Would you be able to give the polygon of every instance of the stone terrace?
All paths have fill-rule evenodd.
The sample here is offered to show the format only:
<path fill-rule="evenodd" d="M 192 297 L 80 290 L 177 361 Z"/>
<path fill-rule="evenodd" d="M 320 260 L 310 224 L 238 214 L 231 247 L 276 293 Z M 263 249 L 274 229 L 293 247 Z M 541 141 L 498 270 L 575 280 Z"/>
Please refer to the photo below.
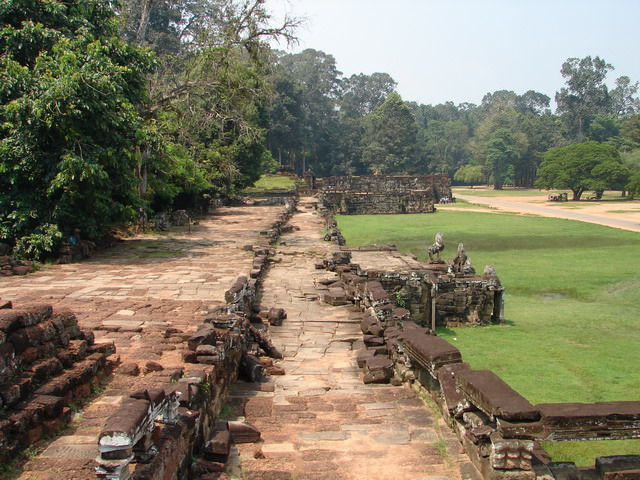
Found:
<path fill-rule="evenodd" d="M 246 420 L 258 426 L 265 443 L 238 446 L 242 478 L 265 479 L 361 478 L 373 474 L 378 478 L 449 480 L 475 478 L 457 440 L 441 419 L 406 387 L 363 385 L 354 352 L 361 346 L 359 320 L 349 306 L 331 306 L 321 302 L 322 288 L 315 280 L 332 274 L 314 269 L 335 247 L 321 240 L 324 221 L 316 214 L 311 200 L 303 201 L 292 220 L 294 230 L 283 237 L 272 267 L 265 280 L 262 307 L 282 307 L 289 313 L 282 326 L 271 328 L 273 341 L 285 354 L 281 365 L 287 373 L 262 384 L 237 383 L 231 400 L 242 407 Z M 103 392 L 74 418 L 70 429 L 46 444 L 41 454 L 28 461 L 20 478 L 94 480 L 98 436 L 106 420 L 124 396 L 135 389 L 147 387 L 158 364 L 166 368 L 183 366 L 181 343 L 198 328 L 210 306 L 224 303 L 224 293 L 239 275 L 248 275 L 252 268 L 253 252 L 242 247 L 246 245 L 265 245 L 269 240 L 259 233 L 269 228 L 283 207 L 224 207 L 189 231 L 184 227 L 165 235 L 145 235 L 127 241 L 83 263 L 51 266 L 26 277 L 0 278 L 0 297 L 19 306 L 25 303 L 44 302 L 76 312 L 80 327 L 95 330 L 96 342 L 114 341 L 122 364 L 139 367 L 141 375 L 128 375 L 118 370 Z"/>
<path fill-rule="evenodd" d="M 364 385 L 356 359 L 356 350 L 363 348 L 359 310 L 346 306 L 332 306 L 320 301 L 327 289 L 322 284 L 324 279 L 336 275 L 323 270 L 314 270 L 314 265 L 321 262 L 335 249 L 334 244 L 321 241 L 320 236 L 324 223 L 314 212 L 313 204 L 303 200 L 291 221 L 293 232 L 284 235 L 264 284 L 261 308 L 284 307 L 288 315 L 281 326 L 270 326 L 272 339 L 286 357 L 280 364 L 287 371 L 285 376 L 273 376 L 270 384 L 263 385 L 262 391 L 254 391 L 249 384 L 238 384 L 234 393 L 235 402 L 244 405 L 246 420 L 262 431 L 263 445 L 239 445 L 240 459 L 244 474 L 251 479 L 358 479 L 362 478 L 443 480 L 447 479 L 476 478 L 466 456 L 461 454 L 460 444 L 443 421 L 405 386 Z"/>
<path fill-rule="evenodd" d="M 203 320 L 210 305 L 224 304 L 224 294 L 240 274 L 249 275 L 254 258 L 253 252 L 243 249 L 244 245 L 269 243 L 260 233 L 269 228 L 282 210 L 282 206 L 225 207 L 190 229 L 181 227 L 162 235 L 144 235 L 128 240 L 81 263 L 47 266 L 37 273 L 22 277 L 0 277 L 0 298 L 13 301 L 15 307 L 28 303 L 50 303 L 55 310 L 64 308 L 75 312 L 81 328 L 94 330 L 97 343 L 114 341 L 122 365 L 136 365 L 143 374 L 162 366 L 166 368 L 183 366 L 181 343 L 196 330 Z M 64 435 L 51 442 L 40 456 L 27 463 L 22 478 L 55 479 L 95 479 L 94 462 L 97 455 L 97 438 L 105 421 L 126 394 L 138 388 L 146 388 L 153 375 L 131 375 L 116 372 L 103 394 L 94 402 L 82 411 L 71 424 L 73 435 Z M 175 334 L 167 336 L 169 327 Z"/>

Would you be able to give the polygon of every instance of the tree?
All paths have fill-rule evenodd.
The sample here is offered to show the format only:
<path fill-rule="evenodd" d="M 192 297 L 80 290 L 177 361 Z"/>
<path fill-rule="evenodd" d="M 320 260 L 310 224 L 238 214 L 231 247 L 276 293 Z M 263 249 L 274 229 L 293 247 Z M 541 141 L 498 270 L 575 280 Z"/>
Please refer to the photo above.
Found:
<path fill-rule="evenodd" d="M 628 76 L 623 76 L 616 79 L 616 87 L 612 90 L 610 95 L 612 104 L 611 109 L 611 114 L 618 116 L 628 115 L 640 112 L 640 101 L 637 96 L 639 86 L 638 82 L 632 83 Z"/>
<path fill-rule="evenodd" d="M 162 141 L 143 141 L 139 146 L 140 195 L 152 202 L 158 203 L 147 190 L 148 172 L 154 172 L 165 182 L 182 175 L 162 175 L 163 168 L 184 173 L 184 162 L 192 164 L 188 170 L 210 182 L 209 193 L 226 195 L 253 182 L 272 161 L 265 144 L 268 102 L 271 91 L 266 74 L 270 63 L 269 39 L 292 40 L 297 21 L 287 17 L 279 26 L 273 27 L 264 6 L 265 0 L 144 0 L 124 0 L 120 12 L 123 20 L 123 34 L 131 43 L 148 47 L 158 55 L 159 67 L 149 79 L 149 100 L 139 108 Z M 182 153 L 178 156 L 165 154 L 169 150 Z"/>
<path fill-rule="evenodd" d="M 319 175 L 330 174 L 334 160 L 338 115 L 336 107 L 340 85 L 339 77 L 341 73 L 337 69 L 334 57 L 323 52 L 311 49 L 307 49 L 300 53 L 280 55 L 275 59 L 274 71 L 278 78 L 285 77 L 295 86 L 288 91 L 283 89 L 276 90 L 276 103 L 272 103 L 269 113 L 271 125 L 280 125 L 295 123 L 299 124 L 295 133 L 299 134 L 298 138 L 281 139 L 271 138 L 270 148 L 274 157 L 285 152 L 289 157 L 286 162 L 300 173 L 310 167 Z M 299 117 L 295 119 L 285 116 L 293 111 L 279 111 L 273 108 L 277 103 L 293 105 L 297 103 L 295 108 Z M 295 91 L 297 98 L 286 98 Z M 279 85 L 285 86 L 284 82 Z"/>
<path fill-rule="evenodd" d="M 139 205 L 135 192 L 135 145 L 144 132 L 144 122 L 135 109 L 146 98 L 145 77 L 154 64 L 148 52 L 126 44 L 119 37 L 113 13 L 106 1 L 73 0 L 62 2 L 36 0 L 28 2 L 4 2 L 0 8 L 0 21 L 4 27 L 0 33 L 0 189 L 0 238 L 13 242 L 35 233 L 54 235 L 56 231 L 68 234 L 78 227 L 86 238 L 95 238 L 105 233 L 109 225 L 133 218 Z"/>
<path fill-rule="evenodd" d="M 585 190 L 602 190 L 609 188 L 616 187 L 620 180 L 620 171 L 617 167 L 622 165 L 619 153 L 616 148 L 611 145 L 590 141 L 580 143 L 576 143 L 563 147 L 553 148 L 546 153 L 539 169 L 536 184 L 537 188 L 569 188 L 573 193 L 573 200 L 578 201 Z M 614 172 L 609 178 L 607 175 L 607 170 Z"/>
<path fill-rule="evenodd" d="M 457 170 L 453 178 L 457 182 L 459 182 L 464 185 L 478 185 L 486 183 L 486 179 L 487 177 L 483 167 L 480 165 L 464 165 Z"/>
<path fill-rule="evenodd" d="M 373 73 L 372 75 L 358 74 L 350 77 L 341 81 L 339 104 L 341 114 L 346 117 L 353 118 L 358 118 L 363 117 L 373 112 L 394 90 L 397 84 L 389 74 L 385 73 Z"/>
<path fill-rule="evenodd" d="M 486 166 L 495 190 L 501 190 L 504 184 L 513 181 L 514 165 L 519 156 L 515 146 L 515 142 L 511 133 L 508 129 L 498 129 L 487 143 L 485 147 L 486 153 L 485 153 L 487 162 Z"/>
<path fill-rule="evenodd" d="M 611 101 L 608 89 L 604 82 L 607 74 L 614 67 L 600 58 L 588 56 L 582 59 L 570 58 L 562 65 L 561 73 L 568 85 L 556 93 L 557 110 L 563 117 L 571 133 L 578 141 L 582 140 L 592 117 L 598 114 L 606 114 L 610 112 Z"/>
<path fill-rule="evenodd" d="M 600 199 L 603 193 L 606 189 L 619 190 L 624 191 L 631 176 L 631 172 L 622 162 L 619 158 L 615 159 L 608 159 L 600 163 L 593 168 L 591 172 L 592 178 L 588 185 L 589 189 L 594 191 L 596 198 Z"/>
<path fill-rule="evenodd" d="M 630 177 L 626 187 L 629 193 L 629 196 L 632 200 L 635 196 L 640 195 L 640 173 L 633 173 Z"/>
<path fill-rule="evenodd" d="M 420 171 L 415 162 L 416 158 L 416 142 L 417 126 L 415 120 L 408 107 L 399 94 L 394 92 L 388 96 L 384 103 L 377 108 L 366 120 L 366 133 L 363 139 L 363 161 L 368 167 L 371 172 L 390 174 L 413 173 Z"/>

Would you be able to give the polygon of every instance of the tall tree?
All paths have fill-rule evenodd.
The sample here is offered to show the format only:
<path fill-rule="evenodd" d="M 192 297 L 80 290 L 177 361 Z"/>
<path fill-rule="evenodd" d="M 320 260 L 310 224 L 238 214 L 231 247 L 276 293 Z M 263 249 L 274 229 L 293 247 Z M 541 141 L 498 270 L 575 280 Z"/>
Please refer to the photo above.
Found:
<path fill-rule="evenodd" d="M 363 161 L 368 167 L 371 172 L 390 174 L 409 173 L 423 173 L 424 169 L 416 165 L 416 144 L 417 126 L 414 118 L 409 108 L 399 95 L 394 92 L 388 96 L 384 103 L 377 108 L 367 119 L 367 130 L 363 140 Z"/>
<path fill-rule="evenodd" d="M 611 114 L 621 116 L 640 112 L 640 101 L 637 96 L 639 86 L 638 82 L 632 83 L 629 77 L 623 76 L 616 79 L 616 86 L 610 93 L 612 105 L 611 106 Z"/>
<path fill-rule="evenodd" d="M 81 229 L 85 237 L 94 238 L 102 234 L 110 224 L 131 218 L 138 204 L 135 194 L 134 147 L 143 130 L 143 122 L 135 108 L 145 100 L 145 76 L 153 65 L 150 55 L 138 48 L 129 46 L 119 38 L 113 13 L 107 1 L 70 0 L 65 2 L 34 0 L 29 2 L 3 2 L 0 6 L 0 22 L 4 27 L 0 32 L 0 185 L 0 238 L 12 241 L 35 232 L 70 232 L 76 227 Z"/>
<path fill-rule="evenodd" d="M 509 129 L 497 129 L 494 133 L 492 138 L 485 144 L 486 168 L 490 175 L 490 178 L 496 190 L 502 189 L 504 184 L 513 181 L 515 168 L 515 164 L 519 156 L 512 133 Z"/>
<path fill-rule="evenodd" d="M 614 67 L 599 57 L 588 56 L 582 59 L 570 58 L 562 65 L 561 72 L 567 85 L 556 93 L 557 110 L 562 116 L 569 128 L 570 134 L 579 141 L 583 139 L 591 119 L 598 114 L 606 114 L 610 112 L 611 101 L 608 88 L 605 83 L 606 75 Z"/>
<path fill-rule="evenodd" d="M 335 144 L 334 140 L 337 129 L 337 115 L 336 102 L 339 97 L 340 73 L 337 69 L 334 57 L 323 52 L 311 49 L 307 49 L 302 52 L 295 54 L 282 55 L 278 57 L 274 68 L 279 76 L 288 76 L 297 87 L 299 94 L 300 128 L 300 138 L 294 141 L 290 139 L 287 141 L 296 145 L 295 149 L 284 148 L 284 144 L 272 143 L 271 148 L 274 155 L 279 151 L 286 152 L 291 156 L 286 161 L 300 173 L 310 167 L 318 174 L 330 174 L 334 158 Z M 271 121 L 277 124 L 284 121 L 272 107 L 270 113 Z M 282 90 L 277 92 L 281 102 L 288 102 L 284 97 L 288 93 Z"/>
<path fill-rule="evenodd" d="M 160 66 L 149 79 L 150 99 L 140 110 L 164 142 L 144 142 L 139 149 L 140 194 L 145 195 L 147 172 L 155 172 L 156 178 L 168 163 L 163 145 L 171 145 L 170 152 L 180 152 L 180 157 L 169 156 L 177 168 L 191 161 L 193 171 L 209 180 L 215 191 L 229 192 L 256 180 L 271 157 L 265 147 L 268 101 L 270 90 L 266 75 L 269 64 L 269 39 L 292 40 L 297 21 L 288 17 L 278 26 L 272 26 L 262 0 L 147 0 L 143 2 L 125 0 L 121 10 L 124 20 L 124 35 L 132 42 L 147 46 L 157 54 Z M 170 182 L 172 176 L 159 176 Z"/>
<path fill-rule="evenodd" d="M 355 118 L 366 116 L 374 111 L 394 90 L 397 84 L 389 74 L 385 73 L 374 73 L 370 75 L 361 74 L 355 75 L 341 81 L 339 104 L 341 114 L 346 117 Z"/>

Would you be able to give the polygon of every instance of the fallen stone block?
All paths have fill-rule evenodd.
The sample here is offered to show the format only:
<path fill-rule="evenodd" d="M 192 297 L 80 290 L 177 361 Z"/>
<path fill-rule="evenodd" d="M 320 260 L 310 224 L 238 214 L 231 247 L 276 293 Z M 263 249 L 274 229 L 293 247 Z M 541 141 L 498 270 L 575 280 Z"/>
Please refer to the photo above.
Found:
<path fill-rule="evenodd" d="M 343 289 L 339 288 L 332 288 L 325 292 L 323 296 L 323 301 L 328 304 L 334 306 L 339 306 L 346 305 L 351 303 L 348 299 Z"/>
<path fill-rule="evenodd" d="M 260 440 L 261 434 L 257 428 L 249 423 L 237 421 L 227 421 L 228 429 L 230 433 L 232 441 L 237 444 L 240 443 L 254 443 Z"/>
<path fill-rule="evenodd" d="M 209 441 L 207 441 L 203 449 L 203 454 L 207 460 L 218 461 L 225 461 L 230 452 L 231 444 L 231 436 L 229 430 L 223 430 L 221 431 L 217 431 Z"/>
<path fill-rule="evenodd" d="M 134 362 L 130 362 L 128 363 L 123 364 L 117 369 L 117 373 L 125 375 L 134 376 L 138 376 L 140 373 L 140 369 L 138 364 Z"/>
<path fill-rule="evenodd" d="M 267 314 L 267 318 L 270 324 L 274 326 L 281 326 L 283 322 L 287 317 L 286 311 L 282 308 L 273 307 L 269 309 Z"/>
<path fill-rule="evenodd" d="M 422 330 L 415 328 L 406 329 L 400 338 L 406 352 L 411 359 L 429 371 L 435 379 L 438 369 L 443 366 L 449 364 L 462 362 L 462 357 L 460 351 L 443 339 L 436 336 L 426 334 Z"/>
<path fill-rule="evenodd" d="M 365 362 L 363 382 L 366 384 L 379 383 L 388 383 L 393 376 L 393 361 L 387 357 L 383 356 L 375 356 Z"/>
<path fill-rule="evenodd" d="M 456 377 L 456 384 L 470 403 L 474 405 L 493 419 L 497 417 L 510 421 L 536 421 L 540 419 L 540 410 L 534 406 L 491 371 L 487 370 L 460 371 Z"/>
<path fill-rule="evenodd" d="M 192 336 L 187 342 L 189 350 L 195 351 L 199 345 L 206 344 L 215 344 L 216 338 L 216 329 L 213 325 L 209 324 L 202 324 L 199 328 L 195 335 Z"/>

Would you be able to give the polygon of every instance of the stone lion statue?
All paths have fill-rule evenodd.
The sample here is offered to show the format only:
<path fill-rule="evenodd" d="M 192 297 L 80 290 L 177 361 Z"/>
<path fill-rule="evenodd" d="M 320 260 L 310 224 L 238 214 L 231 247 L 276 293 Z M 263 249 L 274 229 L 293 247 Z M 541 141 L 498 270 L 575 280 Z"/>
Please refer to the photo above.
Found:
<path fill-rule="evenodd" d="M 435 236 L 435 240 L 433 244 L 428 248 L 428 252 L 430 263 L 443 263 L 441 259 L 441 252 L 444 250 L 445 246 L 443 241 L 443 237 L 442 233 L 438 232 Z"/>

